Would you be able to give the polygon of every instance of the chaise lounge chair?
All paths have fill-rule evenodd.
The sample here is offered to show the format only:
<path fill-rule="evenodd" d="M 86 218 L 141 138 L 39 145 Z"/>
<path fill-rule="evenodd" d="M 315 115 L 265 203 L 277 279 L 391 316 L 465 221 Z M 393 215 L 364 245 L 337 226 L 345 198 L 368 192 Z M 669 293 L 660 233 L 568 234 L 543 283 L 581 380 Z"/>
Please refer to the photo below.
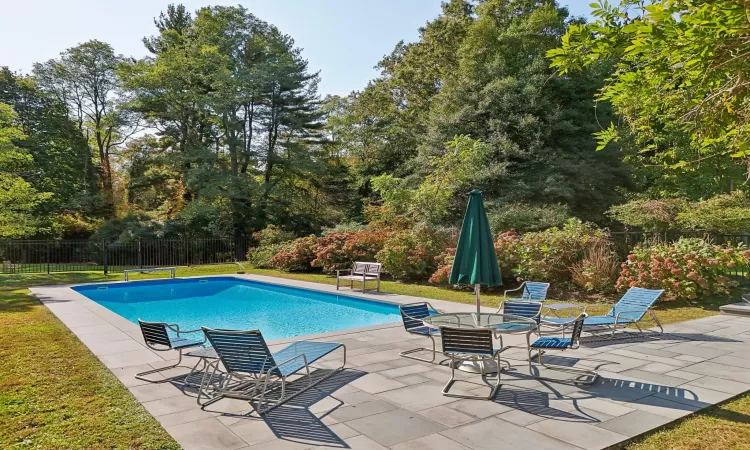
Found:
<path fill-rule="evenodd" d="M 517 288 L 504 291 L 504 297 L 503 301 L 507 301 L 507 294 L 510 292 L 521 291 L 521 297 L 512 299 L 516 301 L 524 301 L 543 302 L 546 300 L 546 296 L 550 286 L 550 283 L 537 282 L 531 281 L 525 281 Z"/>
<path fill-rule="evenodd" d="M 636 326 L 639 331 L 643 331 L 638 324 L 648 313 L 653 320 L 663 333 L 663 329 L 652 307 L 664 291 L 635 287 L 631 287 L 624 295 L 610 310 L 606 315 L 600 316 L 590 316 L 586 317 L 583 323 L 585 328 L 597 328 L 611 330 L 613 337 L 615 332 L 619 328 L 624 328 L 632 324 Z M 563 324 L 570 322 L 571 318 L 542 318 L 542 324 Z M 586 307 L 584 307 L 582 312 L 586 313 Z"/>
<path fill-rule="evenodd" d="M 579 369 L 571 367 L 545 364 L 543 360 L 543 355 L 545 351 L 554 350 L 563 351 L 567 349 L 575 349 L 579 347 L 580 336 L 583 329 L 586 314 L 584 313 L 573 320 L 559 326 L 556 330 L 552 330 L 553 333 L 558 332 L 563 333 L 563 337 L 541 336 L 531 344 L 530 339 L 531 334 L 539 331 L 533 330 L 529 331 L 526 336 L 528 349 L 528 361 L 530 373 L 533 375 L 532 356 L 532 350 L 537 350 L 537 358 L 540 365 L 547 369 L 571 373 L 578 375 L 571 379 L 565 380 L 542 377 L 535 377 L 539 379 L 558 382 L 572 382 L 578 384 L 593 384 L 599 376 L 597 372 L 591 370 Z M 564 330 L 571 327 L 572 331 L 570 338 L 564 337 Z M 586 376 L 589 379 L 581 379 Z"/>
<path fill-rule="evenodd" d="M 210 363 L 204 374 L 197 400 L 202 408 L 225 397 L 257 401 L 256 409 L 259 414 L 263 414 L 323 381 L 343 369 L 346 363 L 346 346 L 339 343 L 304 341 L 295 342 L 275 353 L 271 353 L 259 330 L 238 331 L 218 330 L 202 327 L 206 336 L 220 359 Z M 325 376 L 313 382 L 309 365 L 340 348 L 343 348 L 343 363 Z M 308 385 L 290 395 L 286 395 L 287 378 L 304 370 Z M 214 379 L 220 364 L 225 368 L 226 375 L 218 385 L 213 385 L 210 380 Z M 279 392 L 278 400 L 264 409 L 267 395 Z"/>
<path fill-rule="evenodd" d="M 181 378 L 188 380 L 190 376 L 197 372 L 196 367 L 203 361 L 205 366 L 205 360 L 200 359 L 187 375 L 182 375 L 169 378 L 155 379 L 144 378 L 145 376 L 164 371 L 178 367 L 182 360 L 184 350 L 199 347 L 203 347 L 206 341 L 204 336 L 202 340 L 186 339 L 180 336 L 187 334 L 194 333 L 199 333 L 203 330 L 198 330 L 180 331 L 178 324 L 168 324 L 161 322 L 148 322 L 138 319 L 144 341 L 147 347 L 154 351 L 166 351 L 177 350 L 179 353 L 179 358 L 176 364 L 135 374 L 135 378 L 153 383 L 161 383 Z M 174 336 L 170 336 L 170 330 Z"/>

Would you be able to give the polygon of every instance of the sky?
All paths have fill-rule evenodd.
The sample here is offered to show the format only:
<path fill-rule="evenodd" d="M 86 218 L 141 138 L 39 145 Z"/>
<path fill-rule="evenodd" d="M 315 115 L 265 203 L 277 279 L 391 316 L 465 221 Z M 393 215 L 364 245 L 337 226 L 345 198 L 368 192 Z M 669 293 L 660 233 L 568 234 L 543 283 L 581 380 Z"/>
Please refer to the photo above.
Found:
<path fill-rule="evenodd" d="M 190 11 L 213 4 L 242 5 L 259 18 L 274 25 L 294 38 L 313 71 L 320 71 L 322 79 L 319 87 L 320 93 L 345 95 L 352 91 L 361 89 L 379 73 L 373 68 L 383 56 L 390 53 L 398 41 L 412 42 L 418 39 L 418 28 L 440 14 L 440 0 L 243 0 L 210 2 L 199 0 L 182 0 Z M 170 3 L 181 3 L 174 0 L 0 0 L 0 66 L 8 66 L 12 71 L 30 72 L 33 64 L 57 57 L 64 50 L 91 39 L 107 42 L 119 53 L 129 56 L 140 57 L 147 55 L 140 38 L 156 33 L 152 20 Z M 561 4 L 567 4 L 573 16 L 588 14 L 590 0 L 559 0 Z"/>

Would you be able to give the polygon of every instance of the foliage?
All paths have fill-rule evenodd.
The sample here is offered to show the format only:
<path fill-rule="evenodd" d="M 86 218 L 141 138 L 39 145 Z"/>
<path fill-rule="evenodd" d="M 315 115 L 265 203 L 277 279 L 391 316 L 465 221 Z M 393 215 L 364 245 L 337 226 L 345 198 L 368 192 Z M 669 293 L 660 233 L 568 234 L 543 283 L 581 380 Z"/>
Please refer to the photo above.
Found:
<path fill-rule="evenodd" d="M 104 241 L 112 243 L 122 243 L 138 241 L 140 239 L 164 238 L 164 228 L 162 224 L 156 223 L 149 220 L 147 216 L 132 214 L 107 221 L 90 237 L 90 241 Z"/>
<path fill-rule="evenodd" d="M 684 199 L 666 199 L 660 200 L 636 199 L 620 205 L 613 206 L 608 212 L 611 217 L 628 226 L 638 227 L 646 231 L 664 231 L 674 228 L 679 214 L 687 208 L 687 201 Z"/>
<path fill-rule="evenodd" d="M 394 279 L 404 280 L 425 279 L 437 269 L 436 259 L 447 247 L 455 246 L 456 237 L 445 231 L 432 229 L 425 227 L 416 227 L 393 233 L 385 242 L 383 247 L 376 255 L 377 261 L 383 264 L 384 271 L 390 274 Z"/>
<path fill-rule="evenodd" d="M 609 246 L 605 245 L 596 245 L 588 248 L 585 257 L 580 261 L 571 266 L 571 276 L 574 283 L 585 290 L 591 292 L 607 292 L 613 288 L 613 283 L 617 277 L 620 266 L 617 261 L 615 254 Z"/>
<path fill-rule="evenodd" d="M 750 230 L 750 197 L 742 191 L 735 191 L 730 193 L 715 196 L 704 200 L 690 201 L 684 198 L 657 200 L 649 200 L 637 199 L 611 208 L 609 213 L 613 218 L 626 225 L 640 228 L 646 231 L 693 231 L 697 230 L 724 233 L 741 233 Z"/>
<path fill-rule="evenodd" d="M 575 219 L 570 219 L 562 228 L 554 227 L 544 231 L 527 233 L 520 236 L 510 233 L 501 234 L 498 238 L 495 245 L 499 263 L 504 276 L 507 277 L 511 274 L 521 280 L 543 280 L 549 282 L 565 283 L 570 281 L 572 276 L 571 269 L 586 257 L 587 253 L 591 248 L 608 245 L 608 237 L 606 232 L 589 223 L 584 223 Z"/>
<path fill-rule="evenodd" d="M 275 266 L 272 262 L 274 259 L 284 247 L 284 243 L 272 243 L 265 245 L 256 247 L 252 247 L 248 249 L 246 256 L 248 264 L 252 267 L 260 269 L 265 269 L 274 268 Z"/>
<path fill-rule="evenodd" d="M 449 279 L 456 251 L 456 247 L 448 248 L 442 253 L 435 257 L 436 270 L 429 278 L 428 282 L 434 284 L 448 284 Z"/>
<path fill-rule="evenodd" d="M 729 194 L 720 195 L 703 201 L 693 202 L 678 215 L 677 220 L 679 229 L 708 230 L 723 233 L 737 233 L 750 231 L 750 196 L 740 191 L 736 191 Z"/>
<path fill-rule="evenodd" d="M 569 208 L 565 205 L 560 204 L 540 205 L 529 205 L 516 203 L 507 205 L 487 205 L 490 228 L 496 233 L 512 230 L 521 232 L 542 230 L 556 226 L 562 226 L 570 217 Z"/>
<path fill-rule="evenodd" d="M 574 24 L 570 26 L 559 47 L 548 52 L 554 66 L 561 74 L 572 74 L 583 68 L 611 66 L 610 81 L 600 88 L 598 98 L 611 103 L 623 120 L 621 127 L 611 124 L 597 133 L 601 148 L 612 142 L 632 143 L 632 157 L 637 161 L 678 170 L 700 170 L 702 166 L 724 178 L 723 170 L 733 158 L 745 162 L 750 156 L 750 83 L 744 75 L 750 70 L 750 54 L 746 50 L 750 41 L 750 23 L 747 19 L 747 3 L 730 0 L 659 0 L 645 3 L 638 0 L 621 0 L 618 6 L 603 2 L 592 4 L 595 21 L 588 24 Z M 735 171 L 735 182 L 742 180 Z M 705 178 L 706 184 L 716 184 Z"/>
<path fill-rule="evenodd" d="M 37 233 L 39 224 L 34 212 L 38 205 L 51 197 L 52 193 L 39 191 L 21 176 L 33 168 L 33 159 L 27 150 L 16 146 L 15 142 L 25 139 L 26 135 L 15 123 L 17 117 L 10 105 L 0 103 L 0 238 L 14 238 L 23 237 Z"/>
<path fill-rule="evenodd" d="M 694 299 L 700 296 L 715 293 L 728 294 L 731 288 L 737 285 L 737 281 L 732 281 L 728 276 L 733 268 L 740 264 L 748 264 L 750 260 L 750 251 L 742 247 L 722 247 L 697 238 L 683 238 L 672 244 L 658 244 L 648 247 L 636 247 L 622 265 L 616 288 L 621 291 L 634 286 L 656 289 L 664 289 L 668 298 L 675 299 L 685 298 Z"/>
<path fill-rule="evenodd" d="M 66 50 L 56 59 L 34 65 L 34 75 L 40 87 L 66 105 L 71 117 L 77 124 L 79 131 L 86 136 L 98 159 L 104 197 L 110 209 L 110 213 L 114 213 L 114 190 L 115 170 L 112 166 L 111 155 L 117 147 L 139 129 L 139 118 L 122 106 L 126 99 L 122 92 L 120 79 L 117 74 L 118 67 L 126 61 L 122 55 L 117 55 L 109 44 L 96 40 L 92 40 Z"/>
<path fill-rule="evenodd" d="M 358 232 L 336 233 L 330 233 L 317 239 L 311 248 L 315 253 L 315 258 L 311 263 L 313 267 L 320 267 L 325 273 L 332 273 L 338 270 L 351 268 L 353 262 L 357 261 L 374 262 L 379 251 L 381 251 L 390 235 L 389 231 L 368 229 Z"/>
<path fill-rule="evenodd" d="M 284 243 L 294 239 L 294 234 L 283 230 L 279 227 L 275 225 L 269 225 L 269 226 L 252 234 L 254 241 L 260 246 L 268 246 L 268 245 Z"/>
<path fill-rule="evenodd" d="M 356 222 L 347 222 L 343 223 L 339 223 L 333 227 L 324 227 L 321 232 L 321 235 L 325 235 L 331 233 L 339 233 L 356 232 L 364 230 L 367 226 L 363 224 Z"/>
<path fill-rule="evenodd" d="M 275 269 L 289 272 L 296 271 L 309 271 L 316 256 L 313 250 L 313 246 L 317 238 L 313 235 L 299 238 L 282 245 L 280 249 L 270 261 L 271 267 Z"/>

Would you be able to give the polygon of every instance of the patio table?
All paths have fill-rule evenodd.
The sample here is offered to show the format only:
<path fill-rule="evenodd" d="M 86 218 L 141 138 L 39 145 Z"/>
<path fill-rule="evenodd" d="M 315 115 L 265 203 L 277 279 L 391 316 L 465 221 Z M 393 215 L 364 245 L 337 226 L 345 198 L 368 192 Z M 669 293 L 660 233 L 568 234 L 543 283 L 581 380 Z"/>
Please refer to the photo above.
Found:
<path fill-rule="evenodd" d="M 465 312 L 460 313 L 441 313 L 423 319 L 424 324 L 431 328 L 447 327 L 470 328 L 488 328 L 493 330 L 493 334 L 500 342 L 500 353 L 510 347 L 503 347 L 502 335 L 524 333 L 537 328 L 537 322 L 532 319 L 516 315 L 496 313 L 483 313 L 477 318 L 476 313 Z M 497 372 L 496 364 L 465 361 L 457 368 L 462 371 L 487 374 Z"/>

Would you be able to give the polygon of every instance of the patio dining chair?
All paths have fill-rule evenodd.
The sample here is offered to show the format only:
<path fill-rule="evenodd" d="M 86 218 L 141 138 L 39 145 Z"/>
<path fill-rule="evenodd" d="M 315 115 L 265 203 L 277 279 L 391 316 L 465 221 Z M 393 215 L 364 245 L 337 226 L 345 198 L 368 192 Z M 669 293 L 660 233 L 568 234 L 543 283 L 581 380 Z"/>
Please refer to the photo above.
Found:
<path fill-rule="evenodd" d="M 432 342 L 432 349 L 421 347 L 404 351 L 399 354 L 400 356 L 411 359 L 431 363 L 435 361 L 436 355 L 436 344 L 434 336 L 439 335 L 439 330 L 425 325 L 423 320 L 431 315 L 440 313 L 427 302 L 419 302 L 410 304 L 400 305 L 399 307 L 403 322 L 404 327 L 407 332 L 412 334 L 429 337 Z M 411 356 L 411 354 L 425 351 L 432 353 L 432 359 L 428 359 Z"/>
<path fill-rule="evenodd" d="M 587 316 L 582 324 L 587 332 L 599 329 L 610 330 L 612 337 L 618 329 L 624 328 L 632 324 L 640 331 L 644 332 L 639 323 L 648 313 L 663 334 L 663 328 L 652 307 L 664 291 L 635 287 L 631 287 L 623 296 L 605 315 L 595 316 Z M 564 324 L 570 322 L 571 318 L 552 318 L 546 317 L 542 319 L 542 324 Z M 586 313 L 587 306 L 583 306 L 583 313 Z"/>
<path fill-rule="evenodd" d="M 302 393 L 342 370 L 346 363 L 346 346 L 339 343 L 304 341 L 294 342 L 276 353 L 271 353 L 260 331 L 256 330 L 238 331 L 213 329 L 201 327 L 218 356 L 218 360 L 210 363 L 204 374 L 197 400 L 202 408 L 225 397 L 256 401 L 258 414 L 263 414 Z M 310 365 L 339 348 L 343 348 L 343 363 L 328 374 L 313 381 Z M 304 372 L 300 379 L 308 379 L 305 387 L 287 396 L 287 378 L 300 373 Z M 218 385 L 209 381 L 216 378 L 220 363 L 224 368 L 225 376 L 217 378 L 222 380 Z M 278 393 L 278 399 L 271 405 L 264 407 L 268 395 Z"/>
<path fill-rule="evenodd" d="M 197 370 L 198 365 L 203 361 L 205 370 L 205 360 L 199 359 L 188 374 L 168 378 L 156 379 L 145 378 L 145 376 L 175 368 L 179 366 L 182 360 L 184 350 L 199 347 L 203 347 L 206 341 L 205 335 L 201 340 L 183 338 L 182 336 L 191 333 L 201 333 L 202 330 L 195 330 L 181 331 L 178 324 L 169 324 L 162 322 L 149 322 L 138 319 L 139 324 L 145 344 L 150 349 L 154 351 L 168 351 L 177 350 L 179 355 L 177 363 L 168 366 L 139 373 L 134 378 L 153 383 L 162 383 L 184 377 L 187 381 Z"/>
<path fill-rule="evenodd" d="M 495 350 L 493 346 L 493 335 L 492 330 L 485 328 L 464 328 L 440 327 L 443 353 L 450 359 L 451 375 L 450 379 L 443 389 L 442 394 L 449 397 L 489 400 L 493 398 L 500 386 L 500 377 L 501 369 L 500 350 Z M 465 361 L 486 362 L 492 361 L 496 362 L 498 367 L 497 380 L 491 387 L 490 395 L 482 396 L 450 393 L 450 389 L 455 382 L 455 372 L 457 365 Z"/>
<path fill-rule="evenodd" d="M 529 281 L 525 281 L 517 288 L 504 291 L 503 298 L 504 303 L 507 299 L 507 293 L 512 292 L 521 291 L 521 296 L 514 300 L 519 301 L 543 302 L 546 300 L 546 296 L 550 286 L 550 283 Z"/>
<path fill-rule="evenodd" d="M 533 377 L 532 354 L 532 349 L 537 351 L 536 357 L 541 366 L 549 370 L 558 371 L 576 374 L 576 377 L 568 379 L 560 379 L 544 377 L 535 377 L 539 379 L 558 382 L 572 382 L 578 384 L 593 384 L 599 376 L 596 371 L 565 366 L 545 364 L 543 360 L 544 352 L 552 350 L 563 351 L 569 349 L 577 349 L 580 344 L 580 338 L 584 325 L 586 314 L 584 313 L 573 320 L 561 325 L 555 330 L 550 331 L 554 334 L 558 332 L 562 333 L 562 337 L 545 336 L 541 336 L 532 343 L 530 341 L 530 337 L 534 330 L 529 331 L 526 336 L 528 349 L 528 361 L 530 373 Z M 564 330 L 571 329 L 570 337 L 565 337 Z"/>

